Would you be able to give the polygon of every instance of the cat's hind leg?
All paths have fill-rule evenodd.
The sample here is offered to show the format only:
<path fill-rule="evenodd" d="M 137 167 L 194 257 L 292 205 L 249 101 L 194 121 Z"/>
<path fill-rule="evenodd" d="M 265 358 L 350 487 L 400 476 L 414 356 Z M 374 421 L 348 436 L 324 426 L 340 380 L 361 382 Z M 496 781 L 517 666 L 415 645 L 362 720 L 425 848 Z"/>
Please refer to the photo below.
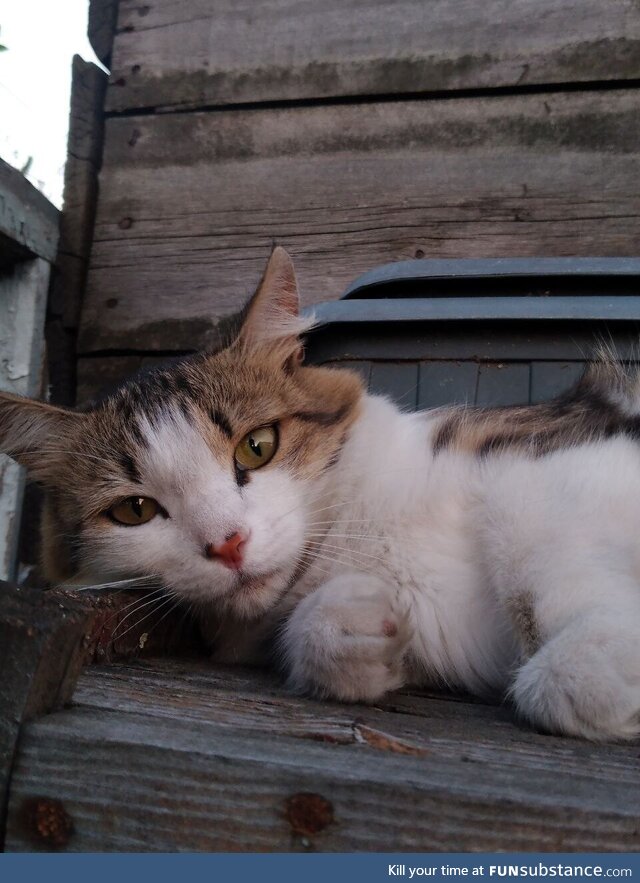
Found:
<path fill-rule="evenodd" d="M 547 731 L 593 739 L 629 739 L 640 735 L 640 623 L 638 609 L 612 612 L 602 608 L 595 608 L 588 612 L 583 612 L 544 643 L 518 670 L 511 688 L 511 694 L 519 713 L 535 726 Z"/>
<path fill-rule="evenodd" d="M 285 626 L 280 643 L 288 675 L 288 683 L 294 690 L 332 697 L 345 701 L 374 701 L 389 691 L 399 688 L 405 681 L 404 655 L 412 636 L 409 611 L 399 601 L 397 588 L 374 576 L 351 572 L 331 579 L 306 597 L 296 608 Z"/>

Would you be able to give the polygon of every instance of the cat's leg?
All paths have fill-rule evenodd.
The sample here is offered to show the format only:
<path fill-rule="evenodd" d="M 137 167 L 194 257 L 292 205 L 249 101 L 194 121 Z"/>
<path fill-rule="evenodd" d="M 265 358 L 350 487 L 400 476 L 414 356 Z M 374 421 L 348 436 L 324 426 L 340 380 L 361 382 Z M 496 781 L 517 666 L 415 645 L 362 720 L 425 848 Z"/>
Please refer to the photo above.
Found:
<path fill-rule="evenodd" d="M 282 636 L 282 647 L 290 686 L 297 691 L 309 692 L 346 701 L 374 701 L 389 691 L 399 688 L 405 681 L 404 656 L 412 634 L 408 609 L 399 602 L 397 588 L 375 577 L 358 573 L 349 573 L 331 579 L 309 595 L 297 606 L 287 623 Z"/>
<path fill-rule="evenodd" d="M 613 613 L 605 608 L 596 608 L 581 614 L 550 637 L 517 672 L 511 691 L 518 711 L 534 725 L 548 731 L 594 739 L 619 739 L 632 738 L 640 734 L 640 617 L 637 609 Z"/>
<path fill-rule="evenodd" d="M 628 558 L 619 549 L 600 549 L 595 541 L 587 549 L 576 542 L 575 532 L 569 532 L 561 549 L 549 543 L 526 555 L 521 543 L 519 558 L 497 584 L 501 598 L 511 619 L 515 638 L 519 642 L 521 663 L 513 677 L 510 692 L 519 713 L 535 726 L 547 731 L 593 739 L 614 739 L 631 738 L 640 733 L 640 587 Z"/>

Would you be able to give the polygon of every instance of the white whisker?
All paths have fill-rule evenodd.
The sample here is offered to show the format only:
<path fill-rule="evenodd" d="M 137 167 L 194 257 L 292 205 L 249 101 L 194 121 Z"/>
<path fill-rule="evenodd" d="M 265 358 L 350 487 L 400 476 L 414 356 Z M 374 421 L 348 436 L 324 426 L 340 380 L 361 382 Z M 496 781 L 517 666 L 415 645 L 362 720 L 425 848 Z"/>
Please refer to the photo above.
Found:
<path fill-rule="evenodd" d="M 132 624 L 123 632 L 118 634 L 118 629 L 115 630 L 112 637 L 113 640 L 121 640 L 133 629 L 139 626 L 153 614 L 158 612 L 171 602 L 175 600 L 175 596 L 171 594 L 163 600 L 159 599 L 154 599 L 158 605 Z M 119 628 L 122 623 L 120 623 L 118 627 Z"/>
<path fill-rule="evenodd" d="M 365 551 L 353 549 L 348 549 L 341 546 L 328 543 L 309 540 L 309 544 L 316 546 L 319 548 L 342 553 L 348 555 L 358 555 L 365 559 L 379 561 L 388 564 L 388 559 L 378 556 L 373 555 Z"/>

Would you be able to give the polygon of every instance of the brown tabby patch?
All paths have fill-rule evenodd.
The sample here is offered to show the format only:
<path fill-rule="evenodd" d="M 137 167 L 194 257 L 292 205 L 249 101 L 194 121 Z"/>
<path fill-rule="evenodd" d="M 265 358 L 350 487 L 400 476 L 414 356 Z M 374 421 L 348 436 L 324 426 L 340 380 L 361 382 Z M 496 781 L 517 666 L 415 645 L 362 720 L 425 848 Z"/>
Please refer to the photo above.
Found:
<path fill-rule="evenodd" d="M 574 388 L 551 402 L 528 406 L 507 406 L 495 408 L 455 408 L 445 412 L 434 435 L 433 444 L 434 455 L 446 451 L 466 452 L 482 457 L 492 454 L 514 449 L 535 457 L 542 456 L 558 449 L 607 438 L 616 435 L 626 435 L 635 439 L 640 438 L 640 417 L 626 412 L 625 406 L 634 394 L 635 379 L 626 375 L 618 364 L 609 359 L 590 366 Z"/>

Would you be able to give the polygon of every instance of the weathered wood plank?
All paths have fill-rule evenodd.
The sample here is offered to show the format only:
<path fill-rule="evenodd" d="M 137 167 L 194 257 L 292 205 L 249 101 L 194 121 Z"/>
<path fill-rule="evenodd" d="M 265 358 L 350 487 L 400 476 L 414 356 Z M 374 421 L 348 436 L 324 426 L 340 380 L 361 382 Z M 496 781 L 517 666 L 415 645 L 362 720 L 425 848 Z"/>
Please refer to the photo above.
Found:
<path fill-rule="evenodd" d="M 0 272 L 0 389 L 24 395 L 36 395 L 41 391 L 44 348 L 43 334 L 50 272 L 50 264 L 40 257 L 15 264 L 12 271 Z M 24 470 L 4 454 L 0 454 L 0 579 L 12 579 L 14 575 L 25 475 Z"/>
<path fill-rule="evenodd" d="M 465 703 L 439 702 L 412 696 L 394 697 L 420 707 L 423 714 L 393 714 L 389 711 L 292 699 L 265 676 L 199 667 L 174 668 L 171 662 L 141 667 L 110 667 L 86 676 L 75 708 L 27 725 L 14 768 L 6 847 L 9 851 L 50 847 L 34 836 L 25 808 L 37 797 L 61 808 L 74 825 L 65 848 L 74 851 L 133 850 L 287 850 L 304 848 L 325 851 L 380 850 L 623 850 L 636 848 L 640 803 L 636 763 L 632 746 L 605 747 L 521 732 L 503 721 L 507 734 L 500 746 L 497 732 L 471 756 L 466 740 L 456 743 L 466 723 L 467 735 L 477 734 L 480 718 L 503 716 L 503 711 Z M 303 792 L 320 795 L 327 810 L 323 826 L 302 840 L 285 808 L 292 797 Z M 401 738 L 377 728 L 380 722 L 395 726 L 404 740 L 420 740 L 411 753 L 388 749 Z M 303 728 L 331 719 L 336 740 L 310 738 Z M 359 732 L 361 738 L 342 740 L 342 732 Z M 447 736 L 447 717 L 453 717 L 453 728 Z M 162 708 L 163 696 L 173 708 Z"/>
<path fill-rule="evenodd" d="M 60 236 L 56 274 L 53 281 L 51 297 L 51 309 L 54 315 L 60 315 L 64 328 L 77 328 L 92 238 L 97 194 L 97 175 L 101 159 L 103 127 L 102 112 L 107 75 L 95 65 L 84 61 L 77 55 L 73 57 L 70 123 L 68 141 L 68 156 L 65 168 L 64 205 L 60 221 Z"/>
<path fill-rule="evenodd" d="M 78 365 L 77 404 L 85 404 L 96 398 L 102 398 L 111 392 L 125 380 L 142 370 L 150 368 L 167 361 L 166 357 L 158 355 L 143 355 L 134 354 L 122 356 L 111 356 L 104 358 L 93 356 L 78 359 Z M 169 362 L 177 357 L 169 356 Z"/>
<path fill-rule="evenodd" d="M 118 0 L 90 0 L 89 7 L 88 30 L 89 40 L 97 56 L 103 64 L 109 67 L 113 42 L 117 23 L 118 5 Z"/>
<path fill-rule="evenodd" d="M 252 111 L 197 113 L 111 119 L 107 122 L 105 156 L 80 343 L 83 352 L 107 349 L 191 349 L 216 340 L 216 323 L 238 309 L 257 281 L 273 240 L 288 246 L 296 260 L 305 304 L 338 297 L 350 279 L 378 264 L 417 256 L 461 257 L 466 256 L 633 254 L 640 231 L 640 205 L 629 183 L 640 175 L 640 93 L 628 89 L 606 93 L 559 94 Z"/>
<path fill-rule="evenodd" d="M 82 640 L 87 611 L 79 600 L 56 593 L 45 593 L 0 582 L 0 852 L 3 847 L 5 817 L 16 744 L 21 727 L 25 721 L 59 706 L 70 699 L 83 659 Z"/>
<path fill-rule="evenodd" d="M 91 666 L 80 678 L 74 696 L 75 705 L 123 711 L 155 717 L 205 721 L 222 728 L 274 734 L 342 745 L 365 744 L 384 752 L 401 753 L 400 749 L 419 757 L 421 751 L 452 759 L 464 757 L 474 762 L 494 761 L 519 769 L 543 769 L 586 774 L 597 779 L 623 781 L 630 774 L 637 776 L 635 747 L 626 745 L 601 746 L 581 741 L 540 735 L 516 724 L 508 707 L 489 705 L 463 696 L 405 691 L 383 699 L 374 707 L 300 699 L 286 692 L 278 678 L 267 671 L 212 666 L 208 661 L 149 660 L 106 666 Z M 384 733 L 390 737 L 388 745 L 363 738 L 362 732 Z"/>
<path fill-rule="evenodd" d="M 46 198 L 33 187 L 21 173 L 0 159 L 0 246 L 4 238 L 16 244 L 27 257 L 38 256 L 50 262 L 55 258 L 58 239 L 58 222 L 59 212 Z"/>
<path fill-rule="evenodd" d="M 52 400 L 58 404 L 73 405 L 76 399 L 75 345 L 92 239 L 97 193 L 97 178 L 102 149 L 102 114 L 107 75 L 95 65 L 84 61 L 77 55 L 73 57 L 70 119 L 64 187 L 64 205 L 60 221 L 60 238 L 57 258 L 51 282 L 48 307 L 47 340 L 50 369 L 49 380 Z"/>
<path fill-rule="evenodd" d="M 346 5 L 340 0 L 270 0 L 266 2 L 193 0 L 180 4 L 164 0 L 142 5 L 138 0 L 123 0 L 120 5 L 107 108 L 111 111 L 157 106 L 198 107 L 221 104 L 372 94 L 394 94 L 634 78 L 640 77 L 640 10 L 632 0 L 566 0 L 562 4 L 554 0 L 489 0 L 481 5 L 473 0 L 364 0 Z M 106 51 L 107 41 L 101 41 L 101 51 Z"/>

